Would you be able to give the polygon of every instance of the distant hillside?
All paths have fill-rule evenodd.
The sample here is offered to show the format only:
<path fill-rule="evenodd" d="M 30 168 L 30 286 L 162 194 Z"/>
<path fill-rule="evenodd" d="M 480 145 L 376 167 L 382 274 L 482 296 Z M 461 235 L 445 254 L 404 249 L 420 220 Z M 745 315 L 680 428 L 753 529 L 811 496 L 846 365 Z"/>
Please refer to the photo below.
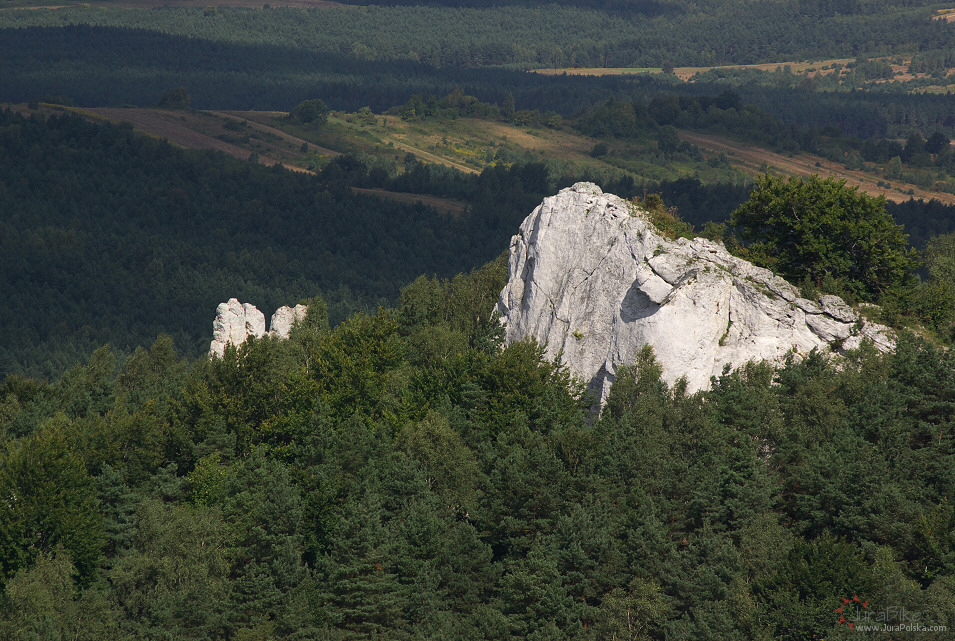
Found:
<path fill-rule="evenodd" d="M 131 127 L 91 123 L 74 115 L 29 118 L 0 110 L 0 290 L 6 292 L 0 322 L 16 329 L 0 341 L 0 373 L 57 374 L 107 341 L 122 353 L 153 342 L 160 332 L 170 333 L 186 354 L 200 354 L 208 347 L 212 313 L 218 303 L 234 295 L 268 309 L 320 294 L 328 300 L 333 323 L 357 311 L 395 302 L 399 288 L 423 273 L 449 277 L 482 264 L 502 252 L 515 226 L 531 207 L 523 196 L 511 192 L 509 202 L 496 193 L 484 208 L 474 207 L 466 217 L 445 214 L 420 204 L 395 202 L 354 193 L 340 178 L 302 174 L 237 160 L 215 152 L 184 150 L 134 132 Z"/>

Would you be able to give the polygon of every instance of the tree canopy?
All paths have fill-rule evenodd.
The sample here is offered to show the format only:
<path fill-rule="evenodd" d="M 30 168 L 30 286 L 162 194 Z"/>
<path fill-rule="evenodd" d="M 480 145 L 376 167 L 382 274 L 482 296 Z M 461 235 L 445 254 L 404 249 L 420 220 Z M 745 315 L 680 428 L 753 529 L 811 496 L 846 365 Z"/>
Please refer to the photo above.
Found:
<path fill-rule="evenodd" d="M 886 211 L 884 197 L 872 197 L 846 186 L 845 180 L 792 177 L 785 179 L 767 174 L 757 179 L 749 199 L 732 213 L 730 222 L 739 227 L 743 239 L 749 242 L 747 257 L 757 263 L 774 269 L 795 283 L 810 278 L 811 284 L 840 290 L 863 299 L 871 299 L 906 281 L 915 265 L 915 254 L 908 246 L 906 234 Z"/>
<path fill-rule="evenodd" d="M 181 361 L 168 336 L 119 363 L 105 346 L 53 384 L 11 377 L 0 388 L 0 638 L 105 641 L 449 639 L 595 641 L 613 638 L 656 641 L 848 638 L 835 609 L 855 594 L 892 626 L 902 605 L 926 626 L 955 626 L 955 354 L 903 332 L 892 355 L 863 347 L 837 365 L 815 352 L 779 367 L 753 363 L 714 379 L 710 390 L 689 396 L 681 383 L 669 388 L 648 346 L 631 365 L 620 368 L 603 414 L 588 417 L 580 387 L 532 342 L 501 346 L 488 313 L 505 278 L 502 260 L 449 280 L 421 277 L 402 292 L 400 308 L 358 315 L 331 329 L 323 300 L 312 300 L 308 317 L 285 341 L 266 337 L 228 348 L 222 358 Z M 860 614 L 844 611 L 846 621 L 861 622 Z"/>

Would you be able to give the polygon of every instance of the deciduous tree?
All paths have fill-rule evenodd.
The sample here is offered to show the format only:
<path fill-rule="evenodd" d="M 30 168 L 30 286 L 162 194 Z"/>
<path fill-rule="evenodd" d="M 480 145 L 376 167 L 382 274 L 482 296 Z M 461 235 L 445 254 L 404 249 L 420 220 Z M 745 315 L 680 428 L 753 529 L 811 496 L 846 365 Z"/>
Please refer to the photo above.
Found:
<path fill-rule="evenodd" d="M 731 214 L 731 222 L 740 227 L 743 238 L 749 241 L 749 254 L 755 262 L 773 268 L 792 281 L 798 281 L 807 276 L 820 285 L 827 276 L 838 281 L 847 290 L 861 298 L 871 299 L 906 280 L 915 265 L 915 252 L 907 247 L 907 236 L 886 211 L 884 197 L 874 198 L 846 186 L 845 180 L 791 177 L 787 180 L 767 174 L 758 178 L 749 199 Z"/>

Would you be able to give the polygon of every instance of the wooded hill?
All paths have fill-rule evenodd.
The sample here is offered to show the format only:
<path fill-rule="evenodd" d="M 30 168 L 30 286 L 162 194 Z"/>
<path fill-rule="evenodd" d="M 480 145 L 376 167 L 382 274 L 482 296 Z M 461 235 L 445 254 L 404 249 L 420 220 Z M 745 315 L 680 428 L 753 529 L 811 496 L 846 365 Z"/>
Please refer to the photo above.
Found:
<path fill-rule="evenodd" d="M 894 225 L 899 270 L 854 289 L 853 272 L 818 271 L 802 285 L 881 302 L 883 318 L 903 328 L 895 354 L 854 353 L 838 366 L 815 354 L 777 370 L 755 364 L 716 379 L 711 391 L 690 396 L 679 383 L 668 390 L 649 350 L 621 372 L 600 417 L 570 375 L 532 343 L 500 346 L 500 328 L 490 312 L 505 279 L 501 254 L 521 219 L 545 196 L 577 180 L 599 176 L 605 191 L 640 197 L 681 233 L 693 233 L 671 205 L 705 233 L 793 272 L 804 268 L 768 237 L 737 245 L 732 228 L 714 224 L 747 198 L 728 157 L 706 154 L 680 130 L 761 145 L 783 155 L 811 152 L 851 170 L 941 193 L 952 183 L 952 109 L 948 89 L 954 26 L 917 1 L 649 2 L 337 7 L 317 9 L 204 7 L 13 9 L 0 0 L 0 101 L 34 103 L 18 113 L 0 111 L 0 323 L 0 438 L 0 638 L 20 640 L 519 639 L 785 640 L 886 638 L 861 630 L 867 619 L 893 626 L 917 613 L 921 639 L 946 639 L 955 627 L 955 417 L 952 351 L 938 346 L 955 338 L 955 243 L 949 206 L 909 200 L 893 210 L 925 252 L 919 268 Z M 189 120 L 192 109 L 276 109 L 283 118 L 257 129 L 230 115 L 216 132 L 249 157 L 178 148 L 117 124 L 98 123 L 42 105 L 162 105 Z M 305 300 L 310 314 L 288 341 L 254 340 L 214 361 L 205 357 L 215 305 L 235 295 L 266 310 Z M 588 140 L 576 165 L 500 143 L 478 163 L 447 123 L 471 118 L 523 132 L 554 131 Z M 623 77 L 546 77 L 524 69 L 575 66 L 669 67 L 792 61 L 849 58 L 852 66 L 811 78 L 786 71 L 712 70 L 687 83 L 668 73 Z M 441 131 L 425 149 L 473 171 L 460 171 L 377 138 L 378 119 L 390 109 L 406 130 Z M 310 174 L 257 163 L 272 148 L 297 153 Z M 462 209 L 368 196 L 369 189 L 443 199 Z M 650 158 L 668 165 L 673 175 L 650 175 Z M 347 145 L 334 148 L 334 130 L 351 130 Z"/>
<path fill-rule="evenodd" d="M 955 417 L 952 354 L 906 333 L 892 355 L 863 350 L 837 367 L 816 354 L 778 370 L 756 364 L 718 378 L 712 391 L 689 396 L 679 384 L 668 390 L 648 348 L 632 367 L 621 369 L 601 418 L 587 421 L 589 401 L 561 367 L 541 360 L 542 349 L 526 342 L 498 349 L 499 329 L 487 314 L 504 280 L 502 261 L 449 282 L 421 278 L 403 291 L 399 307 L 354 317 L 330 330 L 322 301 L 311 301 L 308 319 L 287 341 L 255 339 L 217 359 L 180 360 L 168 335 L 120 362 L 104 347 L 53 385 L 13 376 L 0 387 L 0 425 L 7 439 L 0 464 L 0 533 L 0 634 L 3 638 L 152 639 L 734 639 L 881 638 L 863 631 L 866 620 L 893 625 L 903 608 L 926 628 L 919 637 L 943 640 L 955 624 Z"/>

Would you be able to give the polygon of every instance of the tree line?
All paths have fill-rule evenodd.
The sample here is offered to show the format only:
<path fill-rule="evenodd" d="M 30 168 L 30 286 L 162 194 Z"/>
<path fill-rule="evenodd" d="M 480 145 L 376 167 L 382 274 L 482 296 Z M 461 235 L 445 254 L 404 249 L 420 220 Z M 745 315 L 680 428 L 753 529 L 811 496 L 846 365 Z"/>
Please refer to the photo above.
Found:
<path fill-rule="evenodd" d="M 79 24 L 138 29 L 224 43 L 287 46 L 314 53 L 337 54 L 374 62 L 417 61 L 437 67 L 525 66 L 542 67 L 661 67 L 665 61 L 678 66 L 705 66 L 916 53 L 943 52 L 951 48 L 955 27 L 945 21 L 933 20 L 930 8 L 896 5 L 890 10 L 874 11 L 869 3 L 849 3 L 838 11 L 827 1 L 789 0 L 768 5 L 739 2 L 713 3 L 637 3 L 622 10 L 612 5 L 522 4 L 475 7 L 455 3 L 451 6 L 374 6 L 309 9 L 289 7 L 261 9 L 219 7 L 212 9 L 183 7 L 148 10 L 73 7 L 41 11 L 8 11 L 0 15 L 0 27 L 11 28 Z M 640 10 L 641 5 L 652 9 L 649 14 Z"/>

